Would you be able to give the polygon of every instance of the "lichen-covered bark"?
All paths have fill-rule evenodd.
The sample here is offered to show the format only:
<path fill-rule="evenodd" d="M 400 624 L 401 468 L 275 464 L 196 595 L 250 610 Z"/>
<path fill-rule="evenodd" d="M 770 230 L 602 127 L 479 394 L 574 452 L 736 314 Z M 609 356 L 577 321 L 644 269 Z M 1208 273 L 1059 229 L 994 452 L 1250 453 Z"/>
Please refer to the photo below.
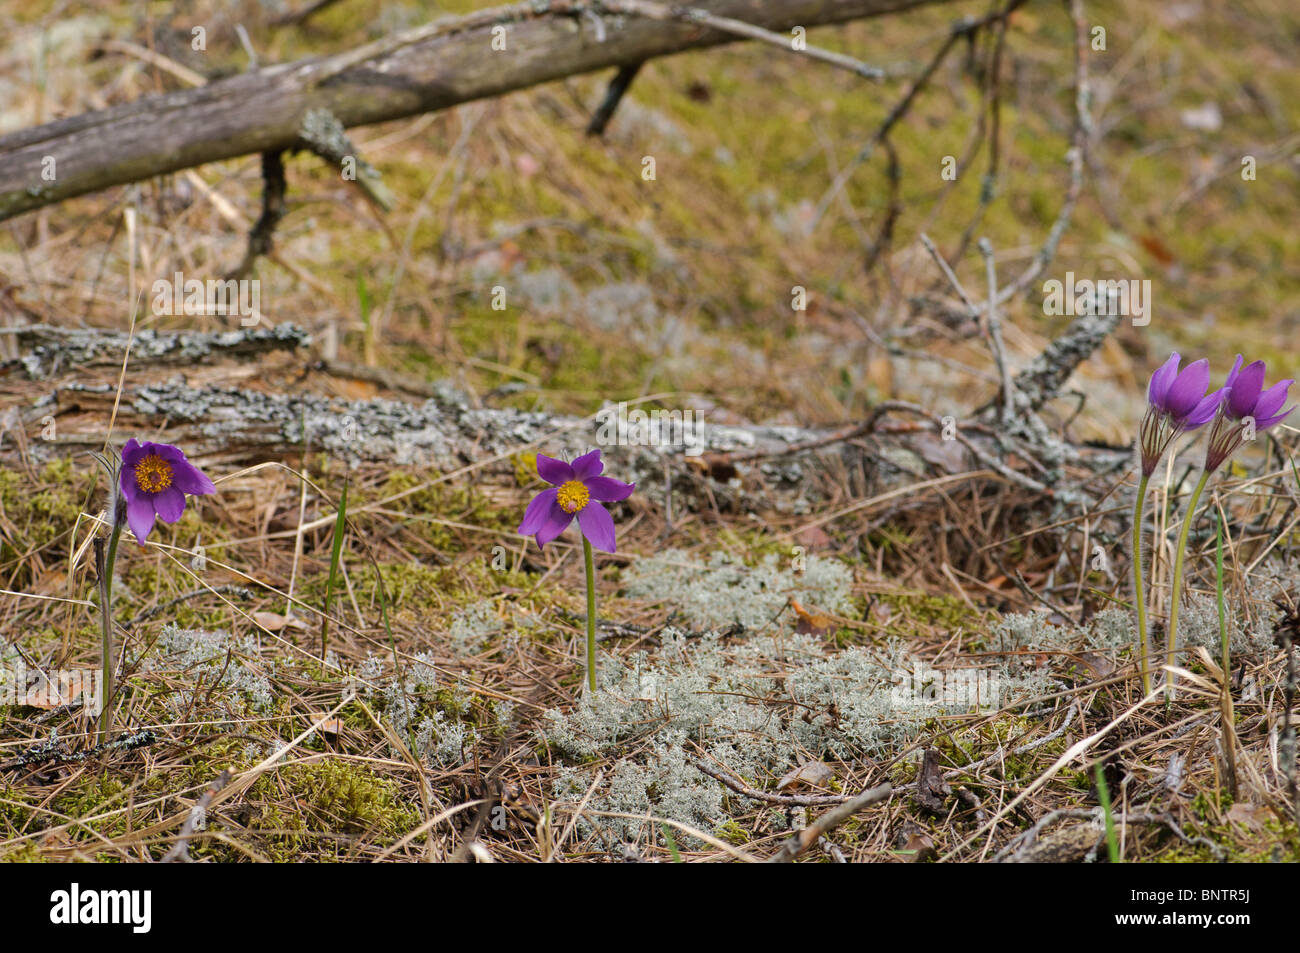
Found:
<path fill-rule="evenodd" d="M 866 497 L 924 481 L 979 471 L 1016 482 L 1019 466 L 1011 458 L 1050 458 L 1060 481 L 1044 491 L 1055 507 L 1087 500 L 1079 485 L 1127 464 L 1129 451 L 1071 445 L 1048 431 L 1034 413 L 1099 341 L 1092 318 L 1078 318 L 1023 376 L 1033 382 L 1032 394 L 1016 393 L 1022 421 L 1036 424 L 1014 431 L 997 423 L 991 408 L 963 423 L 959 439 L 945 439 L 925 415 L 893 420 L 883 404 L 865 425 L 849 429 L 718 425 L 700 419 L 690 441 L 648 446 L 629 440 L 610 443 L 608 420 L 486 407 L 446 383 L 429 384 L 430 397 L 418 403 L 389 398 L 347 399 L 309 392 L 276 392 L 240 383 L 249 372 L 223 369 L 222 358 L 248 358 L 306 349 L 311 337 L 293 325 L 222 332 L 139 332 L 132 342 L 131 373 L 124 384 L 115 431 L 122 438 L 166 424 L 169 439 L 200 460 L 206 456 L 250 463 L 324 452 L 353 466 L 366 464 L 454 471 L 471 464 L 486 472 L 512 473 L 511 455 L 530 450 L 570 457 L 602 445 L 611 470 L 623 479 L 675 487 L 726 506 L 808 512 L 835 487 Z M 38 460 L 101 447 L 116 395 L 116 374 L 128 337 L 122 332 L 36 326 L 17 330 L 17 340 L 32 351 L 5 367 L 56 383 L 56 389 L 23 406 L 11 405 L 0 417 L 0 432 L 21 426 L 26 441 L 0 440 L 0 462 L 22 452 Z M 109 370 L 95 379 L 82 372 L 98 364 Z M 309 371 L 325 367 L 305 360 L 298 366 Z M 1049 443 L 1039 446 L 1034 435 L 1042 429 Z M 285 381 L 302 376 L 291 367 Z M 60 424 L 41 434 L 49 420 Z"/>
<path fill-rule="evenodd" d="M 0 363 L 0 376 L 20 369 L 31 380 L 43 380 L 75 368 L 98 364 L 120 365 L 130 341 L 132 359 L 137 363 L 187 365 L 224 357 L 251 359 L 279 350 L 290 351 L 310 344 L 310 334 L 290 323 L 285 323 L 273 328 L 244 328 L 220 332 L 188 332 L 181 334 L 144 329 L 137 331 L 133 338 L 127 332 L 85 328 L 64 328 L 45 325 L 32 325 L 14 329 L 13 336 L 23 354 L 19 359 Z"/>

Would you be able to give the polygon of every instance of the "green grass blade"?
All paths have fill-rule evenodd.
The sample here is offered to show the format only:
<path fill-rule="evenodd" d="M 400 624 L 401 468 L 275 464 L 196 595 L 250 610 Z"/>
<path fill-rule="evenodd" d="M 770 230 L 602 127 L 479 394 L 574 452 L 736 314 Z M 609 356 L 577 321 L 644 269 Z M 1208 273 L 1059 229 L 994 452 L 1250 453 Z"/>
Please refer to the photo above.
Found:
<path fill-rule="evenodd" d="M 674 835 L 668 825 L 661 823 L 660 825 L 662 833 L 664 837 L 673 863 L 681 863 L 682 861 Z"/>
<path fill-rule="evenodd" d="M 321 636 L 321 659 L 325 661 L 327 649 L 329 620 L 341 557 L 343 542 L 346 531 L 347 485 L 346 480 L 342 490 L 333 533 L 331 559 L 325 594 Z"/>
<path fill-rule="evenodd" d="M 1120 853 L 1108 788 L 1105 780 L 1103 767 L 1099 762 L 1095 769 L 1096 788 L 1103 811 L 1105 823 L 1105 830 L 1109 861 L 1113 863 L 1121 863 Z"/>

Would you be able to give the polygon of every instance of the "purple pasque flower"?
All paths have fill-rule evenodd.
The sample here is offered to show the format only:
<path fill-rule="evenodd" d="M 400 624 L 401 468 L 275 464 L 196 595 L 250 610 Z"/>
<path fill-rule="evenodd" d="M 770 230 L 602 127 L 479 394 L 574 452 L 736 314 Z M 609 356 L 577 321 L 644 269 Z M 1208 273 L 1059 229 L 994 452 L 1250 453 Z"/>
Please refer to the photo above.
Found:
<path fill-rule="evenodd" d="M 1236 451 L 1247 438 L 1282 421 L 1295 409 L 1295 405 L 1281 412 L 1294 379 L 1285 379 L 1264 390 L 1264 383 L 1267 369 L 1264 361 L 1258 360 L 1242 368 L 1243 358 L 1239 353 L 1225 383 L 1227 394 L 1211 431 L 1205 466 L 1208 472 L 1213 472 Z"/>
<path fill-rule="evenodd" d="M 601 503 L 624 500 L 635 490 L 635 484 L 628 484 L 601 475 L 604 466 L 600 458 L 600 450 L 594 450 L 575 459 L 572 464 L 538 454 L 537 469 L 540 476 L 553 486 L 537 495 L 530 503 L 518 530 L 521 535 L 535 535 L 539 548 L 558 537 L 576 516 L 582 533 L 597 549 L 612 553 L 616 552 L 615 528 L 612 517 Z"/>
<path fill-rule="evenodd" d="M 1227 387 L 1206 395 L 1210 375 L 1208 361 L 1204 359 L 1193 362 L 1180 371 L 1181 356 L 1174 351 L 1168 360 L 1152 374 L 1148 388 L 1148 407 L 1141 424 L 1139 438 L 1143 476 L 1150 476 L 1167 447 L 1178 434 L 1198 429 L 1213 419 L 1223 401 Z"/>
<path fill-rule="evenodd" d="M 184 452 L 172 445 L 148 442 L 141 443 L 132 437 L 123 448 L 119 483 L 126 505 L 127 522 L 139 542 L 143 544 L 151 532 L 157 516 L 170 524 L 181 518 L 186 506 L 186 495 L 206 495 L 216 491 L 211 480 L 186 459 Z"/>

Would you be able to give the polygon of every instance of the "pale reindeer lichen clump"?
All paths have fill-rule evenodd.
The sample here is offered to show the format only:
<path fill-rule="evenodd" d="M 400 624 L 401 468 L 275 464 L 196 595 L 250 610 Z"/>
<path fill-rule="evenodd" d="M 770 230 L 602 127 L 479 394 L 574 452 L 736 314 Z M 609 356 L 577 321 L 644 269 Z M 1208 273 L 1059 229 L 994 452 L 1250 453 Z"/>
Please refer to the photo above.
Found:
<path fill-rule="evenodd" d="M 669 550 L 635 565 L 625 580 L 625 595 L 640 599 L 669 599 L 693 625 L 725 627 L 734 623 L 755 629 L 775 617 L 791 595 L 826 612 L 842 615 L 852 612 L 851 597 L 852 573 L 846 565 L 830 559 L 807 555 L 805 568 L 801 572 L 789 565 L 794 559 L 786 559 L 787 567 L 782 569 L 778 555 L 769 553 L 753 568 L 726 552 L 714 552 L 706 563 L 700 563 L 681 551 Z"/>
<path fill-rule="evenodd" d="M 775 555 L 750 568 L 727 554 L 715 554 L 702 566 L 678 551 L 637 563 L 626 579 L 625 595 L 667 602 L 692 629 L 669 627 L 662 632 L 658 651 L 602 660 L 601 689 L 569 712 L 546 713 L 538 738 L 566 763 L 553 783 L 556 797 L 582 799 L 592 784 L 594 768 L 584 762 L 613 757 L 605 779 L 588 803 L 593 810 L 665 818 L 710 832 L 751 806 L 691 765 L 693 754 L 760 787 L 810 757 L 849 761 L 889 758 L 916 737 L 937 716 L 967 713 L 982 705 L 963 694 L 928 693 L 914 675 L 924 669 L 903 638 L 887 637 L 877 644 L 836 650 L 823 636 L 793 633 L 790 615 L 772 622 L 790 597 L 838 614 L 851 611 L 851 570 L 835 560 L 810 557 L 803 572 L 780 568 Z M 1001 705 L 1023 702 L 1054 688 L 1049 676 L 999 668 L 993 685 Z M 647 832 L 644 821 L 602 817 L 599 822 L 626 839 Z"/>

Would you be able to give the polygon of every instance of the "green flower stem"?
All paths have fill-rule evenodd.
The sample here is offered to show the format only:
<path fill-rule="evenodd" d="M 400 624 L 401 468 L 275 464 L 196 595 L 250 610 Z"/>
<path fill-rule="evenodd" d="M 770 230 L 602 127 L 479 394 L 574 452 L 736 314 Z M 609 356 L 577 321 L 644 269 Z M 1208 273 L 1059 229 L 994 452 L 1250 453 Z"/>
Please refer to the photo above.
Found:
<path fill-rule="evenodd" d="M 1144 695 L 1149 695 L 1151 691 L 1151 683 L 1148 654 L 1147 608 L 1143 580 L 1142 555 L 1142 521 L 1145 497 L 1148 489 L 1149 475 L 1141 475 L 1138 484 L 1133 522 L 1132 561 L 1134 580 L 1134 596 L 1136 607 L 1138 631 L 1138 645 L 1141 675 Z"/>
<path fill-rule="evenodd" d="M 586 575 L 587 599 L 587 669 L 589 690 L 594 694 L 597 690 L 596 673 L 596 597 L 594 559 L 591 545 L 585 535 L 582 537 Z"/>
<path fill-rule="evenodd" d="M 1222 682 L 1220 695 L 1222 726 L 1222 741 L 1226 758 L 1228 789 L 1235 797 L 1237 789 L 1235 754 L 1235 722 L 1231 692 L 1231 675 L 1230 642 L 1227 624 L 1224 583 L 1223 548 L 1224 530 L 1222 516 L 1216 510 L 1215 514 L 1216 538 L 1216 596 L 1220 629 Z"/>
<path fill-rule="evenodd" d="M 119 541 L 123 527 L 123 521 L 118 520 L 114 525 L 109 538 L 106 556 L 101 567 L 99 586 L 100 590 L 102 641 L 102 661 L 101 708 L 99 726 L 101 741 L 106 740 L 111 726 L 111 706 L 114 690 L 114 659 L 111 602 L 111 589 L 114 565 Z"/>
<path fill-rule="evenodd" d="M 1188 503 L 1176 548 L 1167 639 L 1166 665 L 1173 665 L 1176 645 L 1176 634 L 1179 611 L 1187 542 L 1199 499 L 1209 479 L 1210 471 L 1204 470 Z M 1166 673 L 1166 702 L 1173 701 L 1173 675 Z"/>

